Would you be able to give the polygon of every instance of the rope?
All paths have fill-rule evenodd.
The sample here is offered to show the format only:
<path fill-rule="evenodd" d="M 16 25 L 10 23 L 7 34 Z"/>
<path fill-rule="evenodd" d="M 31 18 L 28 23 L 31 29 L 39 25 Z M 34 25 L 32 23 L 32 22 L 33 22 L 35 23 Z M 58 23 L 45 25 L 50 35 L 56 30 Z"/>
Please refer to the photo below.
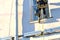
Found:
<path fill-rule="evenodd" d="M 43 31 L 42 29 L 43 35 L 42 33 L 43 39 L 44 40 L 44 19 L 42 22 L 42 27 Z M 44 18 L 43 15 L 43 10 L 41 8 L 42 19 Z"/>
<path fill-rule="evenodd" d="M 10 15 L 9 26 L 9 35 L 10 37 L 10 32 L 11 22 L 12 14 L 13 4 L 13 0 L 12 0 L 11 5 L 11 11 Z"/>
<path fill-rule="evenodd" d="M 42 24 L 42 25 L 42 29 L 45 29 L 44 28 L 44 24 Z M 43 35 L 43 40 L 44 40 L 44 30 L 43 30 L 43 34 L 42 37 Z"/>

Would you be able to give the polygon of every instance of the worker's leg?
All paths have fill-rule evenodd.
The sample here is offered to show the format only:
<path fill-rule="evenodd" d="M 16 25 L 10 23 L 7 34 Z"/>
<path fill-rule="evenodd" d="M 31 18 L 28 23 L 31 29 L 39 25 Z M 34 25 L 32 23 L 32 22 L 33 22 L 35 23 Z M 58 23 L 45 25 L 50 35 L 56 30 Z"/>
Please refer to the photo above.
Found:
<path fill-rule="evenodd" d="M 38 21 L 40 24 L 41 17 L 40 19 L 41 13 L 41 8 L 39 8 L 38 17 Z"/>
<path fill-rule="evenodd" d="M 46 11 L 44 7 L 43 10 L 44 18 L 47 18 L 46 13 Z"/>
<path fill-rule="evenodd" d="M 44 7 L 43 10 L 43 14 L 46 15 L 46 12 Z"/>
<path fill-rule="evenodd" d="M 39 17 L 40 17 L 41 8 L 40 8 L 36 10 L 36 14 L 35 15 Z"/>
<path fill-rule="evenodd" d="M 41 13 L 40 15 L 41 11 L 41 8 L 40 8 L 36 10 L 36 14 L 34 15 L 38 16 L 38 22 L 40 23 L 41 18 L 40 17 Z"/>
<path fill-rule="evenodd" d="M 39 18 L 41 14 L 41 8 L 39 8 L 39 13 L 38 11 L 39 14 Z"/>

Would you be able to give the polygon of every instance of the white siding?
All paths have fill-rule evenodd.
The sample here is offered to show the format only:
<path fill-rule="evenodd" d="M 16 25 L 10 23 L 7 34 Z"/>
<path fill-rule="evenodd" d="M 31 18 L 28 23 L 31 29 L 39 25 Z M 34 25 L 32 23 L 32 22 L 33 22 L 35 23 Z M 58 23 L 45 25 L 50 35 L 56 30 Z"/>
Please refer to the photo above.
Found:
<path fill-rule="evenodd" d="M 14 32 L 15 32 L 15 0 L 0 0 L 0 39 L 1 37 L 14 36 L 15 34 Z M 22 34 L 22 11 L 23 11 L 23 0 L 19 0 L 19 3 L 18 3 L 19 5 L 18 8 L 20 8 L 18 9 L 19 11 L 18 11 L 19 14 L 18 14 L 18 17 L 19 19 L 18 20 L 19 22 L 18 25 L 19 25 L 19 29 L 18 29 L 19 30 L 19 35 L 21 35 Z M 10 15 L 11 15 L 11 21 L 10 21 Z M 11 9 L 12 6 L 12 9 Z M 13 10 L 11 11 L 11 10 Z M 13 2 L 13 3 L 12 2 Z M 10 25 L 9 25 L 10 24 Z"/>

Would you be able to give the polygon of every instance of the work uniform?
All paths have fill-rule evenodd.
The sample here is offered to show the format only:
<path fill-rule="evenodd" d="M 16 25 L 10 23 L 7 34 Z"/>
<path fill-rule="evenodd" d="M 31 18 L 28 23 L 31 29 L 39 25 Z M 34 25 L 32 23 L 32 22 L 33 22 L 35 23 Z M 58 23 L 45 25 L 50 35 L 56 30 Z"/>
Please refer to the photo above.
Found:
<path fill-rule="evenodd" d="M 44 16 L 46 14 L 45 10 L 47 2 L 46 0 L 40 0 L 38 1 L 37 2 L 37 7 L 36 14 L 39 18 L 40 17 L 41 9 L 42 7 L 43 11 Z"/>

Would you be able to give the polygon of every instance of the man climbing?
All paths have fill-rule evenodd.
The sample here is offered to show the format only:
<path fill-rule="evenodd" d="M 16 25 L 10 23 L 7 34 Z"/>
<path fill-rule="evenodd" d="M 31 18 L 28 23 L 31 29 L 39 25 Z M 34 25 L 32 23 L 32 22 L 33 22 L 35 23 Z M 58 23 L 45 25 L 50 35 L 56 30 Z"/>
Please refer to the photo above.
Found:
<path fill-rule="evenodd" d="M 41 13 L 41 9 L 43 9 L 43 14 L 46 15 L 45 9 L 47 5 L 47 1 L 45 0 L 37 0 L 37 7 L 36 14 L 35 15 L 39 17 L 39 20 L 40 20 Z M 40 22 L 41 21 L 39 21 L 39 22 Z"/>

